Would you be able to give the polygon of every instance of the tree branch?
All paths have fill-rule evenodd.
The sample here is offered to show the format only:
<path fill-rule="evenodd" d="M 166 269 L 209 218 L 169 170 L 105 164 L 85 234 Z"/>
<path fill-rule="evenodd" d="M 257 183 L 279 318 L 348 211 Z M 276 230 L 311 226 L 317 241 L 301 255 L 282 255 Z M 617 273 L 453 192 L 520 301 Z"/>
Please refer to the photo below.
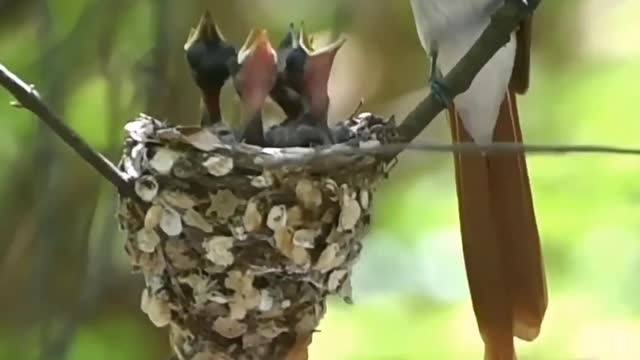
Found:
<path fill-rule="evenodd" d="M 10 71 L 0 63 L 0 84 L 8 90 L 15 98 L 21 106 L 37 115 L 44 122 L 66 143 L 105 178 L 116 187 L 119 193 L 126 196 L 135 196 L 132 185 L 127 181 L 126 177 L 117 167 L 101 154 L 97 152 L 86 143 L 80 136 L 53 113 L 41 99 L 34 87 L 27 84 Z"/>
<path fill-rule="evenodd" d="M 537 7 L 541 0 L 529 0 L 528 7 L 520 2 L 523 0 L 506 0 L 503 6 L 498 9 L 492 17 L 489 25 L 474 44 L 450 72 L 443 78 L 443 83 L 448 90 L 450 97 L 454 98 L 468 89 L 477 74 L 499 49 L 507 44 L 512 33 L 523 19 L 529 16 Z M 418 136 L 445 107 L 443 103 L 438 100 L 434 94 L 430 93 L 427 97 L 418 104 L 414 110 L 409 113 L 398 129 L 401 143 L 409 143 Z M 392 156 L 395 156 L 404 149 L 400 149 Z"/>
<path fill-rule="evenodd" d="M 404 151 L 419 151 L 441 153 L 517 153 L 557 155 L 578 154 L 607 154 L 640 156 L 640 148 L 588 144 L 582 145 L 527 144 L 510 142 L 496 142 L 486 145 L 480 145 L 470 142 L 464 142 L 451 144 L 423 143 L 415 142 L 409 143 L 398 143 L 382 144 L 374 147 L 362 148 L 347 146 L 334 147 L 329 149 L 316 150 L 311 149 L 307 152 L 289 152 L 283 151 L 278 158 L 266 158 L 263 162 L 264 166 L 274 167 L 288 165 L 301 165 L 316 161 L 348 156 L 377 155 L 384 157 Z"/>

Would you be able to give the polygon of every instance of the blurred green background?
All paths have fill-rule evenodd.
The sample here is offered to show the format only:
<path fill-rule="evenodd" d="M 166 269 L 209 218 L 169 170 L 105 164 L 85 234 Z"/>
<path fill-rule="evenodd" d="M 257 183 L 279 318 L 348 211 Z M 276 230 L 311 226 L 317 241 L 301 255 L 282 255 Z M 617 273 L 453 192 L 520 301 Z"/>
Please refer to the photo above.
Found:
<path fill-rule="evenodd" d="M 250 0 L 223 1 L 115 0 L 0 0 L 0 62 L 37 87 L 49 104 L 91 144 L 114 160 L 118 160 L 123 124 L 141 111 L 182 124 L 197 122 L 198 96 L 184 60 L 182 47 L 188 31 L 204 8 L 210 8 L 227 37 L 240 45 L 251 27 L 267 27 L 274 41 L 280 39 L 290 21 L 304 21 L 319 43 L 342 33 L 349 40 L 339 54 L 331 79 L 332 118 L 341 119 L 351 113 L 360 98 L 365 99 L 365 109 L 385 116 L 395 114 L 401 119 L 426 93 L 427 63 L 416 36 L 408 1 Z M 114 214 L 114 191 L 31 114 L 9 106 L 10 95 L 0 90 L 0 233 L 0 359 L 113 359 L 158 360 L 167 358 L 168 343 L 164 329 L 155 329 L 138 307 L 143 281 L 130 273 Z M 378 192 L 373 227 L 354 278 L 355 307 L 334 301 L 312 345 L 312 359 L 358 360 L 481 359 L 482 348 L 470 305 L 459 240 L 451 155 L 407 152 Z M 597 155 L 531 155 L 529 165 L 547 265 L 550 304 L 541 336 L 533 343 L 517 343 L 521 359 L 638 359 L 640 354 L 640 158 L 631 156 Z M 632 0 L 566 0 L 544 2 L 536 14 L 532 84 L 530 92 L 521 100 L 526 141 L 533 143 L 639 145 L 640 123 L 638 116 L 640 65 L 640 3 Z M 419 139 L 449 141 L 446 125 L 440 118 Z M 233 115 L 238 103 L 227 90 L 225 112 Z"/>

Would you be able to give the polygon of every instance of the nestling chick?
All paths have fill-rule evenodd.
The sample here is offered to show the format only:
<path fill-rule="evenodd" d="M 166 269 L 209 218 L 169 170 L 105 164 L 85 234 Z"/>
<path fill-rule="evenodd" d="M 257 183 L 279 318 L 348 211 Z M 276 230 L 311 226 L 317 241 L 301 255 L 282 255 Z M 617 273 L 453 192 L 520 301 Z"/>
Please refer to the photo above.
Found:
<path fill-rule="evenodd" d="M 245 43 L 238 53 L 237 61 L 230 64 L 230 71 L 233 77 L 233 84 L 241 100 L 243 111 L 243 125 L 245 126 L 241 140 L 249 144 L 260 146 L 265 146 L 262 118 L 262 109 L 269 94 L 276 82 L 277 65 L 277 55 L 270 42 L 266 30 L 260 30 L 255 37 L 254 30 L 250 33 Z"/>
<path fill-rule="evenodd" d="M 196 28 L 191 30 L 187 41 L 184 46 L 187 61 L 191 69 L 193 77 L 202 94 L 202 101 L 206 110 L 202 115 L 201 126 L 209 128 L 222 124 L 220 105 L 220 93 L 223 86 L 230 75 L 229 70 L 229 63 L 235 61 L 236 51 L 234 47 L 226 42 L 214 21 L 210 12 L 206 11 L 202 16 Z"/>
<path fill-rule="evenodd" d="M 334 144 L 334 137 L 328 126 L 327 117 L 330 102 L 327 90 L 330 73 L 336 54 L 344 43 L 344 39 L 339 40 L 322 49 L 317 50 L 309 49 L 310 41 L 302 29 L 296 35 L 293 27 L 281 44 L 277 82 L 271 94 L 272 98 L 281 106 L 288 117 L 281 125 L 270 128 L 266 135 L 267 143 L 272 146 L 282 147 L 320 145 Z M 294 95 L 300 95 L 299 100 Z"/>

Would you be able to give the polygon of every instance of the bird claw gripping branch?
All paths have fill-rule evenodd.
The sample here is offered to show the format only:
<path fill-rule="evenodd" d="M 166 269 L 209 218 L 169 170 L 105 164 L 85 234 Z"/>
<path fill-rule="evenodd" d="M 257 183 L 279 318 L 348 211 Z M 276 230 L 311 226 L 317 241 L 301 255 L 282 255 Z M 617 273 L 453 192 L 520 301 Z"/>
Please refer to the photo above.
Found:
<path fill-rule="evenodd" d="M 265 30 L 251 32 L 241 49 L 236 51 L 235 47 L 226 41 L 209 12 L 205 12 L 196 28 L 192 30 L 184 47 L 187 60 L 197 86 L 201 89 L 204 110 L 201 119 L 201 126 L 210 130 L 229 142 L 238 140 L 252 145 L 284 148 L 293 147 L 324 146 L 346 141 L 354 135 L 345 124 L 338 124 L 334 129 L 328 126 L 327 115 L 330 101 L 327 91 L 328 82 L 335 56 L 346 40 L 341 39 L 321 49 L 313 49 L 311 37 L 305 34 L 302 23 L 298 32 L 291 23 L 290 30 L 275 51 Z M 239 139 L 235 139 L 222 119 L 220 108 L 220 90 L 230 77 L 242 104 L 244 129 Z M 262 108 L 269 97 L 284 111 L 287 118 L 263 132 Z"/>

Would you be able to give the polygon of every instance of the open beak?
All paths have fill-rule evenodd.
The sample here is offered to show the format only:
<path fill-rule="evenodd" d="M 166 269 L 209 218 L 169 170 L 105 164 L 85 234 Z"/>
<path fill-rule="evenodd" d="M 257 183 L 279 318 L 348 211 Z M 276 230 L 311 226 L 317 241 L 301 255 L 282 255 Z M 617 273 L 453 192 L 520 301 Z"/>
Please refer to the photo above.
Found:
<path fill-rule="evenodd" d="M 287 34 L 283 40 L 278 44 L 278 49 L 284 49 L 288 48 L 293 49 L 303 47 L 305 52 L 309 53 L 313 51 L 313 36 L 307 34 L 304 30 L 304 22 L 300 22 L 300 30 L 296 32 L 294 23 L 289 23 L 289 30 Z"/>
<path fill-rule="evenodd" d="M 266 30 L 261 30 L 257 32 L 252 31 L 249 35 L 243 46 L 238 53 L 238 63 L 240 67 L 238 78 L 240 96 L 251 111 L 256 111 L 262 107 L 266 98 L 276 82 L 277 62 L 277 55 L 269 40 Z"/>
<path fill-rule="evenodd" d="M 297 46 L 296 42 L 297 42 L 298 38 L 296 33 L 294 24 L 290 22 L 289 26 L 289 30 L 286 35 L 284 39 L 282 39 L 278 46 L 278 49 L 282 49 L 293 48 Z"/>
<path fill-rule="evenodd" d="M 328 84 L 332 67 L 336 56 L 338 52 L 347 40 L 343 38 L 323 48 L 317 50 L 309 51 L 309 55 L 304 68 L 304 78 L 305 90 L 310 100 L 311 112 L 320 112 L 325 111 L 328 106 Z M 306 48 L 305 42 L 309 40 L 304 40 L 304 36 L 301 32 L 301 37 L 300 41 L 303 47 Z"/>
<path fill-rule="evenodd" d="M 307 53 L 310 53 L 314 51 L 313 44 L 313 36 L 306 33 L 304 29 L 304 22 L 301 22 L 300 26 L 299 37 L 298 43 L 304 48 Z"/>
<path fill-rule="evenodd" d="M 209 10 L 206 10 L 201 17 L 199 21 L 198 25 L 190 30 L 189 35 L 185 44 L 184 45 L 184 49 L 185 51 L 192 47 L 194 43 L 198 41 L 202 41 L 214 43 L 225 42 L 225 38 L 221 33 L 211 14 Z"/>

